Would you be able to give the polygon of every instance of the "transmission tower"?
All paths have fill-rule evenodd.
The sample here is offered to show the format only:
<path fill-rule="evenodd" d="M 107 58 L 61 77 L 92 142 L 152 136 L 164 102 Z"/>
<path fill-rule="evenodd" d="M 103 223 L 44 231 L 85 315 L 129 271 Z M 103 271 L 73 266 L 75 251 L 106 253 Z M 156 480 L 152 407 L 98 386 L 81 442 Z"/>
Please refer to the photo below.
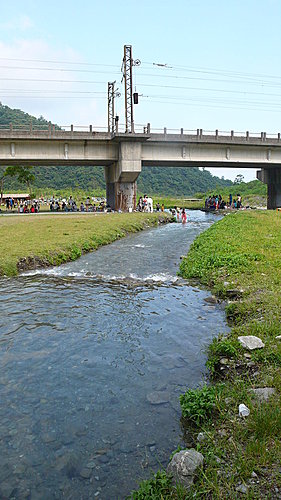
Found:
<path fill-rule="evenodd" d="M 132 45 L 124 45 L 124 54 L 122 67 L 122 71 L 124 80 L 125 88 L 125 133 L 134 133 L 133 105 L 133 99 L 135 99 L 135 104 L 137 104 L 137 98 L 133 94 L 132 66 L 138 66 L 142 63 L 138 59 L 134 61 L 132 57 Z"/>

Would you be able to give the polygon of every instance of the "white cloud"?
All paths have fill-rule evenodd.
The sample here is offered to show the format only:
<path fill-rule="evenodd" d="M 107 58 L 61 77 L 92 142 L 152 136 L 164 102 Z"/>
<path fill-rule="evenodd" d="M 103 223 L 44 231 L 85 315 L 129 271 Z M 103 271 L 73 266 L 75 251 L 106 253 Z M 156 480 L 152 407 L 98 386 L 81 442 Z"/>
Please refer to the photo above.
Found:
<path fill-rule="evenodd" d="M 25 31 L 33 27 L 33 23 L 30 17 L 26 15 L 22 15 L 17 18 L 4 23 L 0 23 L 0 28 L 3 30 L 8 30 Z"/>
<path fill-rule="evenodd" d="M 19 39 L 10 44 L 0 41 L 0 65 L 1 69 L 0 80 L 0 94 L 2 103 L 12 108 L 18 108 L 38 117 L 42 115 L 47 119 L 60 125 L 67 125 L 71 124 L 85 126 L 92 124 L 93 128 L 107 125 L 107 86 L 102 84 L 98 86 L 94 84 L 77 83 L 73 81 L 82 80 L 105 80 L 100 75 L 96 76 L 93 72 L 86 76 L 82 73 L 61 71 L 66 68 L 73 70 L 82 67 L 61 62 L 57 64 L 49 61 L 67 61 L 68 63 L 83 62 L 83 56 L 69 47 L 53 47 L 41 39 L 33 40 Z M 99 91 L 104 92 L 103 99 L 97 99 L 94 94 L 82 94 L 88 91 Z M 75 94 L 78 98 L 73 98 Z M 100 97 L 101 93 L 96 95 Z"/>

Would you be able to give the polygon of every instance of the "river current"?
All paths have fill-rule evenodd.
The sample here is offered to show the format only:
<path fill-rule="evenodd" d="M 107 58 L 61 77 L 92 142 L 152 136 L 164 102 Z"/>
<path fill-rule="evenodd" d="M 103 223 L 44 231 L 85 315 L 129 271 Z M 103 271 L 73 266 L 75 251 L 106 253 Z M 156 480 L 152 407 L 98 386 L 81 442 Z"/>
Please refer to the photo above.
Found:
<path fill-rule="evenodd" d="M 186 254 L 193 239 L 217 219 L 214 215 L 191 210 L 187 224 L 170 224 L 132 235 L 60 267 L 28 273 L 15 278 L 0 278 L 1 294 L 0 344 L 0 392 L 1 398 L 0 439 L 0 497 L 22 499 L 123 499 L 137 483 L 162 465 L 166 466 L 171 452 L 183 443 L 180 415 L 179 395 L 187 389 L 199 385 L 204 378 L 205 349 L 213 336 L 226 329 L 223 307 L 204 301 L 210 294 L 177 278 L 180 256 Z"/>

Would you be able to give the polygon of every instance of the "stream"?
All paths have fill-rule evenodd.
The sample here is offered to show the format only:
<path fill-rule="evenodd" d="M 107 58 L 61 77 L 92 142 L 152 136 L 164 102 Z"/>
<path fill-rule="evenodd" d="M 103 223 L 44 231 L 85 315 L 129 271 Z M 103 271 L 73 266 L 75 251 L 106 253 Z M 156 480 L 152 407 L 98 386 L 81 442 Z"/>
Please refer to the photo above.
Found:
<path fill-rule="evenodd" d="M 124 499 L 141 479 L 150 477 L 152 471 L 167 465 L 171 452 L 184 443 L 180 420 L 179 395 L 187 389 L 198 386 L 204 379 L 206 356 L 204 352 L 212 337 L 227 329 L 223 306 L 206 302 L 209 292 L 189 285 L 177 275 L 181 255 L 185 254 L 195 237 L 217 220 L 217 216 L 197 211 L 188 211 L 188 224 L 169 224 L 134 234 L 60 267 L 26 273 L 14 278 L 1 278 L 0 365 L 1 416 L 0 421 L 0 498 L 32 499 Z"/>

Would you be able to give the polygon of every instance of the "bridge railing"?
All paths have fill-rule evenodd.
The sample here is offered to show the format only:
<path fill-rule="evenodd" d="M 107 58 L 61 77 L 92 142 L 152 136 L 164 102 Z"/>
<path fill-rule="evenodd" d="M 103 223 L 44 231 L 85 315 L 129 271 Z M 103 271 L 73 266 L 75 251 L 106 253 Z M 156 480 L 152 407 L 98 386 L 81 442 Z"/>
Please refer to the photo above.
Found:
<path fill-rule="evenodd" d="M 280 141 L 280 133 L 243 131 L 236 131 L 232 130 L 228 131 L 222 130 L 194 129 L 158 128 L 152 128 L 149 123 L 145 125 L 136 123 L 134 126 L 134 133 L 139 134 L 139 133 L 148 135 L 155 134 L 165 138 L 165 136 L 178 136 L 182 137 L 187 136 L 195 139 L 202 140 L 212 137 L 216 140 L 222 140 L 226 139 L 247 141 L 258 140 L 262 142 L 271 141 Z M 104 134 L 111 133 L 106 126 L 80 125 L 81 124 L 62 125 L 58 125 L 50 123 L 34 124 L 32 123 L 23 125 L 11 123 L 9 126 L 5 125 L 0 125 L 0 135 L 5 136 L 22 135 L 25 137 L 29 135 L 36 135 L 40 136 L 49 135 L 60 135 L 73 133 L 77 136 L 88 135 L 92 135 L 100 133 Z M 114 132 L 122 134 L 126 132 L 125 123 L 118 123 Z"/>

